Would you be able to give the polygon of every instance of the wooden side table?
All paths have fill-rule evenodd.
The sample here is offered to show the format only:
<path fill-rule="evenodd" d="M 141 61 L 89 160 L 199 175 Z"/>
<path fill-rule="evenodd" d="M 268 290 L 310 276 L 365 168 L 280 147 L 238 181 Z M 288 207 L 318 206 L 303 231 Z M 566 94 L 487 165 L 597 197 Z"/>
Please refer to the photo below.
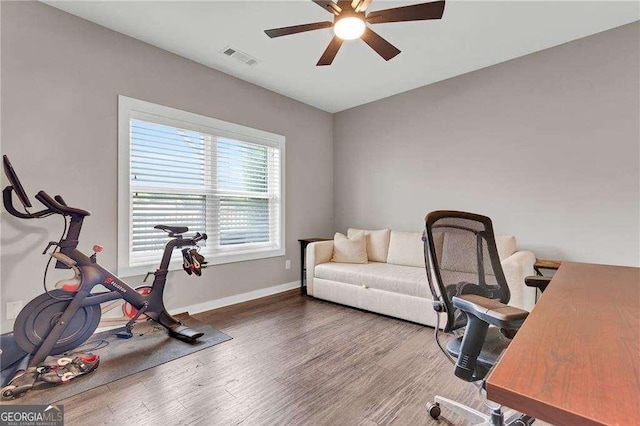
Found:
<path fill-rule="evenodd" d="M 541 269 L 550 270 L 558 270 L 562 262 L 560 261 L 540 259 L 536 259 L 536 261 L 533 268 L 538 276 L 543 276 Z"/>
<path fill-rule="evenodd" d="M 536 261 L 533 267 L 534 271 L 536 272 L 536 276 L 528 277 L 525 280 L 525 284 L 528 286 L 536 287 L 536 296 L 535 298 L 537 303 L 539 297 L 541 293 L 545 291 L 550 281 L 550 279 L 543 274 L 541 270 L 556 271 L 558 270 L 562 263 L 561 261 L 540 259 L 536 259 Z"/>
<path fill-rule="evenodd" d="M 304 238 L 298 240 L 300 244 L 301 252 L 301 291 L 303 294 L 307 294 L 306 287 L 306 265 L 305 261 L 306 255 L 306 249 L 309 244 L 314 242 L 325 241 L 331 240 L 326 238 Z"/>

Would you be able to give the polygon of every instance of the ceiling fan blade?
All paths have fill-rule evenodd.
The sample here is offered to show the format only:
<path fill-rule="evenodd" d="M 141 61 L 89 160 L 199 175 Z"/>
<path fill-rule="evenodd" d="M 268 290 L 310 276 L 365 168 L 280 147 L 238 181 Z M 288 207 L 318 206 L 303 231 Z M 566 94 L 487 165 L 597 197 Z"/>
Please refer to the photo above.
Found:
<path fill-rule="evenodd" d="M 352 9 L 352 2 L 356 1 L 354 0 L 338 0 L 337 2 L 337 6 L 343 10 L 347 10 Z"/>
<path fill-rule="evenodd" d="M 445 0 L 432 2 L 389 9 L 374 11 L 368 14 L 366 21 L 371 24 L 408 21 L 428 20 L 435 19 L 441 19 L 444 12 Z"/>
<path fill-rule="evenodd" d="M 353 0 L 352 4 L 351 5 L 353 10 L 357 13 L 364 12 L 371 3 L 372 0 Z"/>
<path fill-rule="evenodd" d="M 340 38 L 335 35 L 324 52 L 316 65 L 321 66 L 330 65 L 333 61 L 341 46 L 344 41 Z"/>
<path fill-rule="evenodd" d="M 324 9 L 335 15 L 337 15 L 341 13 L 342 12 L 342 8 L 337 5 L 337 4 L 330 0 L 311 0 L 315 3 Z"/>
<path fill-rule="evenodd" d="M 271 38 L 279 37 L 299 33 L 333 27 L 333 23 L 328 21 L 324 22 L 320 22 L 307 24 L 298 25 L 287 27 L 265 30 L 266 35 L 267 35 Z"/>
<path fill-rule="evenodd" d="M 361 38 L 365 42 L 382 57 L 387 61 L 388 61 L 400 53 L 401 51 L 394 46 L 375 32 L 369 28 L 366 28 Z"/>

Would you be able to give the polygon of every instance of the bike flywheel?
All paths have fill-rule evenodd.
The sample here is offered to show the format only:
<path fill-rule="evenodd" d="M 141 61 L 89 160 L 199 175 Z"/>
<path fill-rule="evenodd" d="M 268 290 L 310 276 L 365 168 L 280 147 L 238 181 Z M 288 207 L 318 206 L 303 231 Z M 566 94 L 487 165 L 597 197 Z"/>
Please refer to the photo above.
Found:
<path fill-rule="evenodd" d="M 61 317 L 71 300 L 74 294 L 60 289 L 55 289 L 47 293 L 43 293 L 29 302 L 20 312 L 14 324 L 14 335 L 17 343 L 25 352 L 32 353 L 42 342 Z M 48 355 L 57 355 L 71 350 L 81 345 L 93 334 L 97 327 L 101 317 L 101 310 L 99 305 L 80 307 L 70 320 L 64 331 Z"/>

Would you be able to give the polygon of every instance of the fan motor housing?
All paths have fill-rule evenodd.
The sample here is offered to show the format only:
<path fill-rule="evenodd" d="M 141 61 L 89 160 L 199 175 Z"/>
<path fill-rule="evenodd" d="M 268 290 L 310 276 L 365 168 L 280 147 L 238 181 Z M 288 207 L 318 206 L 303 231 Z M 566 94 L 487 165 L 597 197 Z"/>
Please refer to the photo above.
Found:
<path fill-rule="evenodd" d="M 359 19 L 365 22 L 365 13 L 363 12 L 357 12 L 353 10 L 344 10 L 343 8 L 343 10 L 340 14 L 335 16 L 334 19 L 334 24 L 343 19 L 349 17 L 354 17 Z"/>

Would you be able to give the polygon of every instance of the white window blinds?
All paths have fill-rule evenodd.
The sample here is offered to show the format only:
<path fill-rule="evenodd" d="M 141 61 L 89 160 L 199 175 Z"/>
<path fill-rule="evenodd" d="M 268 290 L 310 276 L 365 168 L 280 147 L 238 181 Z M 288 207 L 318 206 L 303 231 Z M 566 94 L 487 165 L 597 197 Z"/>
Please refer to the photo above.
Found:
<path fill-rule="evenodd" d="M 129 266 L 158 264 L 168 239 L 167 234 L 153 228 L 158 224 L 189 227 L 189 232 L 208 233 L 209 239 L 200 246 L 205 255 L 221 257 L 238 254 L 281 249 L 281 148 L 278 143 L 249 141 L 218 135 L 213 132 L 190 130 L 181 127 L 157 123 L 150 120 L 130 119 L 130 168 L 129 172 L 130 224 Z"/>
<path fill-rule="evenodd" d="M 279 154 L 276 148 L 217 137 L 215 153 L 216 170 L 214 182 L 216 207 L 220 217 L 214 223 L 212 231 L 221 248 L 232 248 L 239 245 L 270 245 L 279 240 L 279 181 L 280 173 Z"/>

